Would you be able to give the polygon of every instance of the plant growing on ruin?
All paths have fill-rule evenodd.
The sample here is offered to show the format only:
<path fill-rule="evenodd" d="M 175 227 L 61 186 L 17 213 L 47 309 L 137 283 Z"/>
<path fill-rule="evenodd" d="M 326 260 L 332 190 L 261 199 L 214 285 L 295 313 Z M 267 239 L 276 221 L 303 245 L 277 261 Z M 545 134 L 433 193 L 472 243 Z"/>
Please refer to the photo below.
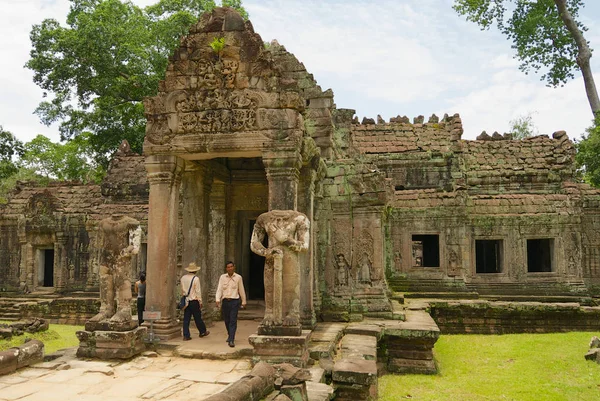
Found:
<path fill-rule="evenodd" d="M 539 132 L 533 121 L 532 113 L 527 113 L 527 114 L 519 116 L 514 119 L 510 120 L 509 125 L 509 131 L 512 135 L 513 139 L 524 139 L 530 137 L 535 136 L 539 134 Z"/>
<path fill-rule="evenodd" d="M 220 56 L 221 53 L 224 48 L 225 44 L 225 39 L 224 37 L 218 38 L 216 36 L 210 44 L 210 46 L 214 52 Z"/>

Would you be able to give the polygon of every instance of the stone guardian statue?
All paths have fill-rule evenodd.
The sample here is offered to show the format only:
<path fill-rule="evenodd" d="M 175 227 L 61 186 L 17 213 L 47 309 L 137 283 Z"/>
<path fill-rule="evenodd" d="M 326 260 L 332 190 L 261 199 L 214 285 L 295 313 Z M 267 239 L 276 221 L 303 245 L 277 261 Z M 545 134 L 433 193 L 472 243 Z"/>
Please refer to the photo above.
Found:
<path fill-rule="evenodd" d="M 307 251 L 309 246 L 310 224 L 308 217 L 302 213 L 291 210 L 273 210 L 259 215 L 254 226 L 251 242 L 251 251 L 266 258 L 264 272 L 265 300 L 265 314 L 261 327 L 270 334 L 289 335 L 300 335 L 301 331 L 300 320 L 300 281 L 299 252 Z M 285 330 L 268 330 L 274 326 L 286 326 L 295 330 L 298 334 L 291 334 Z M 262 243 L 266 234 L 268 238 L 268 248 L 264 247 Z"/>
<path fill-rule="evenodd" d="M 131 285 L 129 276 L 131 257 L 139 252 L 141 239 L 141 227 L 138 221 L 130 217 L 119 214 L 113 214 L 99 222 L 100 246 L 101 251 L 100 258 L 99 276 L 100 298 L 101 304 L 99 313 L 89 320 L 89 323 L 106 322 L 127 325 L 132 322 L 131 305 Z"/>

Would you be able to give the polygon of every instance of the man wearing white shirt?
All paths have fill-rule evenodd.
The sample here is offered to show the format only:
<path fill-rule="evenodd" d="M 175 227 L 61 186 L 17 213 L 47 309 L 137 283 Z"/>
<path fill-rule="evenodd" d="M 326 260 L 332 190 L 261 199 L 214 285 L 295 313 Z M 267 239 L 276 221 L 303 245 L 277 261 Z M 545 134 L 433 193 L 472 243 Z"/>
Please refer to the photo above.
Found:
<path fill-rule="evenodd" d="M 191 340 L 191 336 L 189 328 L 192 315 L 201 338 L 209 335 L 209 331 L 207 331 L 206 326 L 202 319 L 201 309 L 202 305 L 201 286 L 198 278 L 195 274 L 200 268 L 193 261 L 184 269 L 188 272 L 180 278 L 181 286 L 183 295 L 189 294 L 187 297 L 189 302 L 187 307 L 184 310 L 183 333 L 183 340 L 186 341 Z"/>
<path fill-rule="evenodd" d="M 227 342 L 230 347 L 235 347 L 235 335 L 237 328 L 237 318 L 239 307 L 244 308 L 246 305 L 246 296 L 244 288 L 242 276 L 235 272 L 235 264 L 230 261 L 226 263 L 226 273 L 220 276 L 216 294 L 216 301 L 217 307 L 222 307 L 222 315 L 228 334 Z"/>

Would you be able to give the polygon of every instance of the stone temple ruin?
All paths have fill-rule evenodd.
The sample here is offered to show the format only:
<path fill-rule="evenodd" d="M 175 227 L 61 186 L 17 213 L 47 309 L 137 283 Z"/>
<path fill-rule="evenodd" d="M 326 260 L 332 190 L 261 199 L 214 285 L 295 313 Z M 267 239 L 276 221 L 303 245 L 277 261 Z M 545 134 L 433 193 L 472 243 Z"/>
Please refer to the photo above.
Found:
<path fill-rule="evenodd" d="M 253 227 L 259 215 L 272 210 L 295 210 L 310 219 L 310 247 L 300 255 L 300 322 L 304 331 L 314 328 L 317 321 L 355 322 L 366 318 L 403 319 L 397 293 L 444 295 L 450 298 L 491 298 L 513 300 L 587 299 L 591 303 L 600 285 L 600 191 L 576 181 L 573 144 L 563 131 L 516 141 L 508 135 L 483 135 L 474 141 L 460 139 L 463 131 L 459 114 L 415 118 L 412 122 L 406 117 L 358 121 L 353 110 L 336 108 L 332 90 L 323 91 L 301 62 L 278 43 L 265 44 L 250 24 L 229 8 L 217 8 L 192 27 L 172 56 L 157 95 L 144 101 L 147 124 L 143 155 L 132 154 L 125 142 L 113 158 L 102 185 L 56 184 L 42 188 L 22 183 L 0 211 L 0 298 L 46 296 L 51 302 L 4 307 L 3 314 L 40 315 L 55 321 L 82 321 L 96 313 L 97 304 L 88 297 L 98 293 L 98 222 L 116 212 L 139 220 L 143 230 L 140 252 L 131 259 L 131 281 L 146 270 L 148 279 L 147 308 L 162 313 L 155 326 L 162 339 L 180 335 L 175 309 L 176 289 L 181 267 L 197 262 L 208 316 L 214 315 L 215 288 L 227 260 L 235 260 L 250 299 L 264 300 L 264 259 L 250 250 Z M 224 46 L 210 46 L 222 37 Z"/>

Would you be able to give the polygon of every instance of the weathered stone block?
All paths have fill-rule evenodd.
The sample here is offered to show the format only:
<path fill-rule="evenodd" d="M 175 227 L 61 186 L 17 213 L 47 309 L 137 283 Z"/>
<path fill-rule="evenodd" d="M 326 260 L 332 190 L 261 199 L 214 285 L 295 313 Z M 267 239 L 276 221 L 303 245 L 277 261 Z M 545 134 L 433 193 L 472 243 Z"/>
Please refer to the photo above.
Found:
<path fill-rule="evenodd" d="M 41 341 L 37 340 L 29 340 L 24 344 L 19 346 L 18 363 L 17 368 L 21 368 L 27 366 L 40 362 L 43 362 L 44 356 L 44 345 Z"/>
<path fill-rule="evenodd" d="M 13 348 L 4 351 L 0 351 L 0 375 L 8 374 L 17 370 L 18 365 L 18 361 L 19 349 L 17 348 Z"/>
<path fill-rule="evenodd" d="M 376 362 L 372 360 L 366 360 L 355 358 L 351 359 L 343 359 L 336 362 L 333 369 L 332 376 L 334 382 L 339 383 L 366 385 L 374 384 L 377 380 L 377 369 Z"/>
<path fill-rule="evenodd" d="M 255 334 L 249 337 L 249 342 L 254 348 L 253 362 L 263 361 L 271 363 L 290 363 L 295 366 L 301 367 L 305 367 L 308 360 L 308 342 L 310 338 L 310 331 L 303 331 L 301 336 L 263 336 Z"/>
<path fill-rule="evenodd" d="M 306 383 L 302 381 L 302 383 L 291 385 L 283 385 L 280 390 L 282 394 L 286 395 L 290 399 L 293 401 L 308 401 L 308 396 L 307 392 Z"/>
<path fill-rule="evenodd" d="M 78 331 L 77 334 L 80 344 L 77 352 L 77 356 L 83 358 L 118 359 L 127 359 L 139 354 L 145 350 L 144 338 L 147 332 L 147 327 L 139 327 L 130 331 L 120 331 L 116 332 L 104 331 L 86 332 L 88 331 Z"/>
<path fill-rule="evenodd" d="M 434 360 L 430 359 L 430 360 L 409 359 L 389 357 L 387 367 L 388 371 L 396 373 L 421 374 L 433 374 L 437 373 L 437 368 Z"/>

